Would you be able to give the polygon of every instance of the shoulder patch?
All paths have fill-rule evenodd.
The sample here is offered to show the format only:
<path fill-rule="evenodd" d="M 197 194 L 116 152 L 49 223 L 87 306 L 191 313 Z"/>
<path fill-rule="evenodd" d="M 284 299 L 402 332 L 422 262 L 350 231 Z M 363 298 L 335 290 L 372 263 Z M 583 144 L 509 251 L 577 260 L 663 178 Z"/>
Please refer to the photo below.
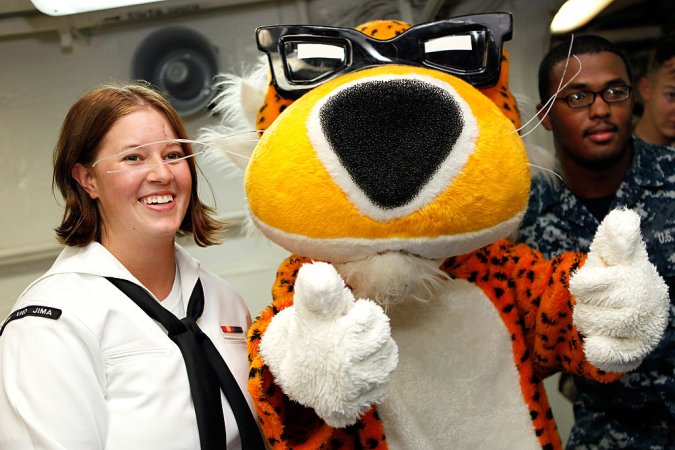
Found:
<path fill-rule="evenodd" d="M 56 320 L 61 316 L 62 312 L 60 309 L 46 306 L 35 305 L 31 305 L 15 311 L 9 315 L 0 329 L 0 337 L 2 334 L 7 324 L 15 320 L 30 316 L 41 317 Z"/>

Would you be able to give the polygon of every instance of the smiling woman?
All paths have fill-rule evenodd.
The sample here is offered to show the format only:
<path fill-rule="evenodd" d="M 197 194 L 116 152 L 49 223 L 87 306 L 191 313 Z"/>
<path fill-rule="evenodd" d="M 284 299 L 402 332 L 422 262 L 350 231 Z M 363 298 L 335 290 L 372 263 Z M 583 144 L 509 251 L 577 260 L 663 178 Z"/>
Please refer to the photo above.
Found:
<path fill-rule="evenodd" d="M 128 152 L 124 150 L 166 138 L 176 138 L 173 128 L 165 116 L 153 107 L 145 106 L 140 109 L 123 116 L 111 127 L 102 140 L 96 153 L 98 160 L 89 167 L 77 162 L 72 171 L 73 177 L 92 199 L 97 201 L 97 209 L 100 215 L 100 243 L 128 267 L 132 266 L 137 278 L 162 300 L 171 291 L 172 276 L 159 277 L 156 270 L 166 270 L 170 275 L 175 271 L 170 259 L 164 257 L 173 253 L 173 240 L 183 221 L 190 201 L 192 178 L 188 160 L 182 160 L 170 165 L 157 163 L 176 160 L 186 155 L 180 144 L 166 143 L 143 147 L 143 152 Z M 153 250 L 158 261 L 146 269 L 145 261 L 137 262 L 137 255 L 128 253 L 130 248 Z M 155 246 L 165 250 L 161 254 Z M 167 260 L 171 264 L 161 264 Z"/>
<path fill-rule="evenodd" d="M 55 232 L 66 247 L 47 273 L 34 282 L 20 297 L 0 331 L 0 410 L 7 412 L 0 424 L 0 448 L 26 449 L 39 448 L 95 449 L 104 448 L 264 449 L 246 391 L 247 361 L 244 337 L 251 320 L 242 298 L 223 280 L 205 270 L 174 242 L 177 235 L 191 234 L 199 246 L 215 245 L 221 225 L 198 197 L 196 168 L 193 151 L 179 116 L 166 99 L 142 83 L 123 86 L 102 86 L 85 93 L 68 111 L 54 154 L 54 183 L 67 202 L 62 223 Z"/>

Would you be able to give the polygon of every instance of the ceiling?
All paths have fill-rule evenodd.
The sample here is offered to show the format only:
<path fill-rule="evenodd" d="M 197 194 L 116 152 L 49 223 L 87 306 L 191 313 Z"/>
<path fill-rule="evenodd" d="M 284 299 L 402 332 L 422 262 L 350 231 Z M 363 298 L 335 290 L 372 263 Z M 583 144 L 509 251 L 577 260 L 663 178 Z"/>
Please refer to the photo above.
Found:
<path fill-rule="evenodd" d="M 668 34 L 673 34 L 675 29 L 675 0 L 615 0 L 589 24 L 575 31 L 575 35 L 589 33 L 600 34 L 619 44 L 631 53 L 639 52 L 651 46 L 659 39 Z M 1 0 L 0 5 L 0 19 L 5 19 L 0 25 L 18 25 L 6 19 L 24 20 L 28 17 L 37 20 L 46 17 L 37 11 L 30 0 Z M 416 6 L 423 5 L 425 11 L 429 10 L 430 15 L 429 19 L 433 18 L 434 13 L 444 14 L 444 11 L 456 6 L 463 0 L 413 0 Z M 212 4 L 225 4 L 246 3 L 246 0 L 203 0 L 199 3 Z M 181 0 L 173 0 L 165 2 L 169 7 L 173 4 L 181 3 Z M 393 4 L 400 6 L 402 0 L 391 0 Z M 0 35 L 7 34 L 7 30 L 0 30 Z M 311 0 L 308 5 L 311 9 Z"/>
<path fill-rule="evenodd" d="M 206 14 L 211 10 L 245 4 L 262 2 L 270 0 L 167 0 L 157 3 L 143 4 L 121 8 L 111 9 L 64 16 L 48 16 L 38 11 L 29 0 L 0 0 L 0 38 L 15 38 L 21 36 L 49 32 L 58 32 L 61 37 L 62 46 L 67 47 L 72 41 L 72 35 L 78 33 L 82 30 L 126 23 L 153 20 L 157 21 L 172 17 L 182 17 L 193 14 Z"/>
<path fill-rule="evenodd" d="M 577 32 L 613 32 L 616 41 L 633 42 L 645 39 L 654 39 L 653 35 L 640 33 L 640 30 L 658 30 L 661 36 L 671 33 L 675 30 L 675 2 L 671 0 L 616 0 L 592 21 Z"/>
<path fill-rule="evenodd" d="M 634 72 L 634 76 L 640 76 L 644 71 L 651 51 L 657 43 L 667 36 L 675 36 L 675 0 L 616 0 L 584 27 L 574 31 L 574 35 L 589 34 L 595 34 L 600 35 L 612 41 L 622 48 L 628 59 Z M 553 44 L 565 36 L 553 37 Z"/>
<path fill-rule="evenodd" d="M 652 44 L 657 40 L 675 31 L 675 2 L 671 0 L 616 0 L 586 25 L 574 31 L 574 34 L 599 34 L 622 46 L 629 48 Z"/>

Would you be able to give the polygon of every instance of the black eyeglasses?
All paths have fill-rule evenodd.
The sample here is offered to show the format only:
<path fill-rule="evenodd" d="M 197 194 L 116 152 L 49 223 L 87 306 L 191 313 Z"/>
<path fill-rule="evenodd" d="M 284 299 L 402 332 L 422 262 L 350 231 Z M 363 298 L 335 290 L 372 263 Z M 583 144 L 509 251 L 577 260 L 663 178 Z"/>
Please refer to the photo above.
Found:
<path fill-rule="evenodd" d="M 510 13 L 493 13 L 464 16 L 415 26 L 393 38 L 383 41 L 372 38 L 354 29 L 321 26 L 283 25 L 259 27 L 256 31 L 258 48 L 268 55 L 276 89 L 282 96 L 294 99 L 325 82 L 342 74 L 373 66 L 396 63 L 430 67 L 459 77 L 476 87 L 486 87 L 494 85 L 499 79 L 502 54 L 502 43 L 512 38 L 512 18 Z"/>
<path fill-rule="evenodd" d="M 598 94 L 607 103 L 615 103 L 622 102 L 630 98 L 632 89 L 630 86 L 622 85 L 611 86 L 599 91 L 594 91 L 586 90 L 575 92 L 564 97 L 559 97 L 555 100 L 565 101 L 569 107 L 574 109 L 588 107 L 594 103 Z"/>

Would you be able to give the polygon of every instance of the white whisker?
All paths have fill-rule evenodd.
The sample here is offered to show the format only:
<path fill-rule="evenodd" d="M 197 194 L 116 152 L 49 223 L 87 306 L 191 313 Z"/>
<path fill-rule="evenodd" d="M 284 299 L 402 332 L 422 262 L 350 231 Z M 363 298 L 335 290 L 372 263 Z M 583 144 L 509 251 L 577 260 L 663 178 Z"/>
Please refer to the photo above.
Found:
<path fill-rule="evenodd" d="M 199 153 L 204 153 L 208 151 L 216 150 L 221 151 L 228 154 L 242 158 L 250 161 L 250 160 L 254 159 L 249 156 L 226 150 L 221 147 L 221 148 L 216 149 L 212 148 L 207 149 Z M 231 145 L 231 146 L 244 142 L 256 143 L 260 141 L 258 140 L 251 139 L 247 140 L 240 140 L 235 142 L 229 143 L 225 143 L 222 145 Z"/>
<path fill-rule="evenodd" d="M 169 164 L 174 164 L 180 161 L 195 157 L 206 152 L 206 150 L 198 152 L 175 159 L 165 161 L 148 165 L 144 165 L 140 167 L 136 167 L 125 169 L 107 170 L 106 173 L 118 173 L 135 171 L 140 170 L 144 170 Z"/>
<path fill-rule="evenodd" d="M 94 168 L 101 162 L 125 155 L 142 148 L 164 143 L 171 143 L 190 144 L 199 148 L 199 150 L 187 155 L 177 158 L 151 164 L 143 164 L 137 167 L 133 167 L 121 169 L 106 170 L 106 173 L 118 173 L 144 170 L 169 164 L 174 164 L 215 150 L 249 160 L 253 159 L 250 156 L 226 150 L 225 147 L 237 145 L 243 143 L 255 143 L 259 142 L 259 137 L 240 139 L 227 139 L 253 133 L 260 133 L 265 130 L 246 130 L 219 137 L 217 141 L 207 141 L 177 138 L 173 138 L 150 142 L 129 148 L 111 155 L 102 158 L 94 162 L 90 167 Z"/>
<path fill-rule="evenodd" d="M 567 87 L 573 80 L 577 78 L 580 73 L 582 68 L 581 61 L 577 56 L 571 54 L 574 40 L 574 34 L 571 38 L 567 56 L 559 84 L 555 92 L 542 106 L 542 107 L 537 114 L 531 118 L 519 128 L 513 131 L 514 132 L 518 133 L 528 126 L 531 122 L 537 118 L 539 119 L 532 129 L 522 134 L 521 137 L 524 137 L 530 134 L 539 127 L 550 111 L 559 93 Z M 574 57 L 578 63 L 578 67 L 577 71 L 567 82 L 563 84 L 571 56 Z M 541 115 L 538 113 L 543 110 L 545 112 Z"/>
<path fill-rule="evenodd" d="M 527 164 L 530 166 L 539 169 L 543 171 L 549 172 L 555 176 L 561 180 L 559 181 L 563 181 L 563 178 L 556 172 L 548 168 L 530 163 Z"/>
<path fill-rule="evenodd" d="M 228 139 L 248 134 L 255 133 L 260 134 L 266 131 L 257 129 L 255 130 L 246 130 L 223 135 L 218 135 L 217 138 L 214 138 L 199 142 L 199 144 L 207 148 L 203 151 L 218 151 L 250 161 L 252 159 L 250 156 L 227 150 L 222 147 L 233 146 L 243 143 L 255 143 L 259 142 L 259 137 L 248 139 L 231 139 L 229 142 Z"/>

